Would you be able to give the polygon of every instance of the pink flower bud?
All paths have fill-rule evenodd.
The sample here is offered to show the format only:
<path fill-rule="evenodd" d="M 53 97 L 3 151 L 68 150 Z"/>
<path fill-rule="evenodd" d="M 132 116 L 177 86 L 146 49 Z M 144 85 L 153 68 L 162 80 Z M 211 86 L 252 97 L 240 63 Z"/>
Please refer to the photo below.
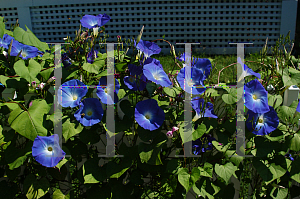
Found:
<path fill-rule="evenodd" d="M 38 87 L 41 89 L 43 89 L 45 85 L 46 84 L 42 82 Z"/>
<path fill-rule="evenodd" d="M 172 129 L 172 133 L 179 130 L 179 128 L 177 127 L 173 127 Z"/>
<path fill-rule="evenodd" d="M 31 86 L 34 88 L 36 88 L 36 81 L 32 81 L 34 82 L 31 82 Z"/>
<path fill-rule="evenodd" d="M 29 104 L 29 108 L 30 107 L 32 106 L 32 102 L 33 102 L 32 100 Z"/>
<path fill-rule="evenodd" d="M 166 135 L 168 138 L 172 138 L 173 136 L 173 132 L 172 131 L 168 131 L 166 134 Z"/>
<path fill-rule="evenodd" d="M 50 78 L 49 79 L 47 82 L 47 83 L 51 83 L 54 79 L 55 81 L 55 77 L 54 76 Z"/>

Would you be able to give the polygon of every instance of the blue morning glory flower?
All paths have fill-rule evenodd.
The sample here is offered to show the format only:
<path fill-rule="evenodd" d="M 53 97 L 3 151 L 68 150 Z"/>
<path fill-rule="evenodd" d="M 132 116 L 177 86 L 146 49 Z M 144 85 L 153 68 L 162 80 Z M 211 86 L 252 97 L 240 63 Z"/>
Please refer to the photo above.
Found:
<path fill-rule="evenodd" d="M 107 85 L 107 76 L 104 76 L 100 78 L 99 85 L 98 85 L 96 93 L 97 95 L 100 99 L 102 103 L 111 105 L 117 103 L 119 100 L 117 95 L 120 88 L 120 85 L 117 79 L 115 79 L 115 85 L 111 84 Z M 112 101 L 112 96 L 109 95 L 111 89 L 112 91 L 113 89 L 114 97 L 114 101 Z M 106 86 L 106 88 L 102 88 L 102 87 Z"/>
<path fill-rule="evenodd" d="M 148 100 L 141 101 L 136 104 L 135 111 L 135 119 L 140 126 L 145 129 L 152 131 L 157 129 L 162 125 L 164 120 L 165 120 L 165 114 L 163 110 L 159 107 L 157 101 L 153 99 L 146 99 Z"/>
<path fill-rule="evenodd" d="M 253 134 L 258 135 L 266 135 L 273 131 L 277 129 L 279 123 L 279 119 L 276 112 L 273 107 L 269 106 L 269 111 L 265 113 L 254 113 L 253 111 L 249 110 L 248 109 L 247 115 L 248 118 L 246 122 L 246 125 L 249 130 L 250 132 L 251 130 Z M 253 123 L 250 121 L 253 120 Z"/>
<path fill-rule="evenodd" d="M 199 97 L 196 97 L 192 99 L 191 103 L 192 107 L 196 112 L 195 118 L 192 120 L 195 121 L 200 118 L 203 117 L 207 117 L 218 118 L 215 114 L 213 108 L 213 104 L 209 102 L 206 103 L 206 108 L 204 114 L 204 116 L 203 115 L 201 112 L 203 111 L 204 105 L 204 99 Z"/>
<path fill-rule="evenodd" d="M 55 167 L 59 162 L 59 161 L 63 159 L 66 153 L 60 148 L 59 142 L 59 138 L 57 134 L 55 134 L 51 136 L 37 136 L 34 141 L 33 143 L 32 150 L 32 154 L 35 160 L 45 167 Z"/>
<path fill-rule="evenodd" d="M 253 111 L 255 113 L 264 113 L 269 111 L 268 98 L 268 93 L 262 85 L 257 79 L 254 79 L 246 84 L 245 87 L 245 105 L 248 109 Z"/>
<path fill-rule="evenodd" d="M 2 40 L 0 37 L 0 47 L 5 47 L 3 48 L 8 49 L 11 42 L 11 40 L 15 39 L 14 38 L 6 34 L 4 34 Z"/>
<path fill-rule="evenodd" d="M 76 119 L 78 121 L 85 126 L 91 126 L 100 122 L 103 116 L 104 110 L 103 112 L 102 106 L 99 100 L 95 98 L 87 98 L 80 102 L 80 108 L 75 112 L 74 116 Z"/>
<path fill-rule="evenodd" d="M 88 53 L 87 58 L 87 62 L 91 64 L 95 61 L 94 60 L 98 57 L 98 51 L 96 50 L 92 50 Z"/>
<path fill-rule="evenodd" d="M 189 93 L 191 93 L 191 88 L 192 90 L 192 94 L 194 95 L 201 94 L 207 89 L 205 88 L 196 88 L 192 86 L 200 86 L 198 85 L 204 86 L 202 79 L 203 79 L 203 74 L 201 70 L 197 68 L 193 67 L 191 68 L 192 80 L 190 76 L 186 78 L 188 83 L 189 84 L 185 85 L 185 68 L 186 67 L 182 68 L 177 76 L 177 80 L 179 84 L 182 89 Z"/>
<path fill-rule="evenodd" d="M 58 103 L 63 107 L 69 107 L 73 108 L 79 105 L 80 101 L 86 94 L 88 90 L 88 89 L 85 84 L 80 81 L 76 79 L 74 79 L 64 83 L 59 87 L 58 96 Z"/>
<path fill-rule="evenodd" d="M 243 71 L 241 76 L 238 81 L 238 82 L 242 80 L 243 78 L 248 76 L 253 75 L 260 79 L 261 79 L 261 75 L 258 73 L 256 73 L 250 68 L 246 65 L 242 63 L 242 61 L 240 57 L 238 57 L 238 64 L 239 62 L 242 66 L 244 65 Z"/>
<path fill-rule="evenodd" d="M 28 59 L 29 58 L 33 58 L 37 56 L 39 50 L 35 47 L 26 45 L 19 42 L 15 40 L 14 39 L 12 46 L 11 52 L 10 55 L 13 56 L 17 56 L 22 49 L 21 55 L 20 53 L 19 57 L 20 57 L 24 60 Z"/>
<path fill-rule="evenodd" d="M 170 81 L 168 76 L 167 75 L 164 71 L 160 63 L 155 61 L 157 59 L 153 59 L 151 63 L 145 64 L 143 67 L 143 73 L 147 79 L 152 81 L 153 82 L 157 84 L 159 84 L 164 87 L 168 87 L 172 85 L 171 81 Z"/>
<path fill-rule="evenodd" d="M 203 153 L 209 150 L 212 150 L 213 146 L 212 141 L 216 140 L 216 139 L 207 134 L 204 134 L 202 137 L 194 141 L 192 141 L 192 150 L 195 155 L 200 155 L 201 151 Z"/>
<path fill-rule="evenodd" d="M 203 78 L 202 81 L 204 81 L 210 74 L 210 72 L 212 68 L 210 60 L 206 58 L 200 59 L 202 58 L 197 58 L 199 59 L 195 60 L 196 63 L 194 67 L 199 69 L 201 70 L 203 74 Z"/>
<path fill-rule="evenodd" d="M 128 68 L 130 73 L 130 76 L 125 76 L 124 79 L 124 83 L 129 89 L 134 91 L 139 90 L 144 90 L 146 87 L 146 78 L 143 73 L 143 69 L 142 67 L 131 64 L 128 64 Z"/>
<path fill-rule="evenodd" d="M 140 40 L 136 47 L 139 50 L 144 53 L 144 55 L 146 59 L 152 55 L 155 54 L 159 54 L 161 52 L 161 48 L 155 43 L 153 42 Z"/>
<path fill-rule="evenodd" d="M 104 13 L 103 15 L 101 14 L 97 15 L 99 16 L 88 15 L 84 15 L 80 21 L 82 26 L 89 29 L 103 26 L 104 25 L 111 19 L 109 16 Z"/>

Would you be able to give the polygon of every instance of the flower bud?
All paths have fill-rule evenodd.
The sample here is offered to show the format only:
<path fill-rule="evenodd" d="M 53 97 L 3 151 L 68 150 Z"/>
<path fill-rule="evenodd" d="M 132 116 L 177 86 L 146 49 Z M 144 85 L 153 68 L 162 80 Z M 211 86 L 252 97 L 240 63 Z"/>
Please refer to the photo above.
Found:
<path fill-rule="evenodd" d="M 43 89 L 45 85 L 46 84 L 42 82 L 38 87 L 41 89 Z"/>
<path fill-rule="evenodd" d="M 179 129 L 179 128 L 174 126 L 173 128 L 172 126 L 172 132 L 180 130 Z"/>
<path fill-rule="evenodd" d="M 54 76 L 50 78 L 49 79 L 47 82 L 47 83 L 51 83 L 54 79 L 55 81 L 55 77 Z"/>
<path fill-rule="evenodd" d="M 3 55 L 7 58 L 8 57 L 8 53 L 5 51 L 3 51 Z"/>
<path fill-rule="evenodd" d="M 36 81 L 33 81 L 31 84 L 32 87 L 35 88 L 36 88 Z"/>
<path fill-rule="evenodd" d="M 97 37 L 98 33 L 98 29 L 100 28 L 97 27 L 92 29 L 94 30 L 93 31 L 94 37 Z"/>
<path fill-rule="evenodd" d="M 173 132 L 172 131 L 168 131 L 166 134 L 166 135 L 168 138 L 172 138 L 173 136 Z"/>
<path fill-rule="evenodd" d="M 31 107 L 33 102 L 32 100 L 29 104 L 29 107 Z"/>

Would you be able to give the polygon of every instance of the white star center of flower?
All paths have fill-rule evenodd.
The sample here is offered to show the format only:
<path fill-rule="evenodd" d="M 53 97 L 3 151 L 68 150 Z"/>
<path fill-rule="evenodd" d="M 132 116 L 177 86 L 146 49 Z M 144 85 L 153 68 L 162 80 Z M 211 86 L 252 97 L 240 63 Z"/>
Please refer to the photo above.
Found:
<path fill-rule="evenodd" d="M 27 52 L 26 54 L 23 50 L 21 54 L 23 56 L 21 57 L 26 57 L 27 56 Z"/>
<path fill-rule="evenodd" d="M 150 113 L 146 113 L 145 116 L 146 119 L 150 120 L 151 118 L 151 114 Z"/>
<path fill-rule="evenodd" d="M 161 78 L 156 74 L 153 75 L 153 76 L 155 80 L 159 80 Z"/>
<path fill-rule="evenodd" d="M 188 84 L 191 88 L 192 87 L 194 83 L 192 82 L 188 82 Z"/>

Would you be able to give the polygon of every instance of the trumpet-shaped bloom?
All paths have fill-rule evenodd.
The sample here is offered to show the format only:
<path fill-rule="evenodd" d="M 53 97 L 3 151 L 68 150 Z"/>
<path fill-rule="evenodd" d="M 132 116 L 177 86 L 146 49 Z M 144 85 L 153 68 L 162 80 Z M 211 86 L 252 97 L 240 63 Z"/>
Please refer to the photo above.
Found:
<path fill-rule="evenodd" d="M 203 74 L 201 70 L 197 68 L 193 67 L 191 69 L 191 73 L 192 75 L 188 75 L 188 77 L 185 77 L 185 68 L 186 67 L 182 68 L 177 76 L 177 80 L 181 88 L 190 94 L 192 90 L 192 94 L 194 95 L 201 94 L 207 89 L 205 88 L 196 88 L 192 86 L 204 86 L 203 81 Z M 185 78 L 187 78 L 187 85 L 185 85 Z M 190 77 L 192 76 L 192 78 Z"/>
<path fill-rule="evenodd" d="M 167 75 L 162 68 L 161 64 L 155 61 L 155 59 L 153 59 L 151 63 L 145 64 L 143 67 L 143 72 L 147 79 L 148 79 L 157 84 L 159 84 L 164 87 L 168 87 L 172 85 L 172 84 Z"/>
<path fill-rule="evenodd" d="M 95 98 L 87 98 L 80 102 L 80 108 L 75 112 L 74 116 L 76 119 L 78 121 L 85 126 L 91 126 L 100 122 L 103 116 L 104 110 L 103 112 L 102 106 L 99 100 Z"/>
<path fill-rule="evenodd" d="M 0 37 L 0 47 L 5 47 L 3 48 L 8 49 L 11 42 L 11 40 L 15 39 L 14 38 L 6 34 L 4 34 L 2 40 Z"/>
<path fill-rule="evenodd" d="M 140 126 L 145 129 L 152 131 L 157 129 L 162 125 L 165 118 L 165 114 L 163 110 L 159 107 L 157 101 L 153 99 L 146 99 L 148 100 L 141 101 L 136 104 L 135 111 L 135 119 Z"/>
<path fill-rule="evenodd" d="M 96 50 L 92 50 L 88 53 L 87 58 L 87 62 L 91 64 L 95 61 L 94 60 L 98 57 L 98 51 Z"/>
<path fill-rule="evenodd" d="M 59 138 L 57 134 L 55 134 L 51 136 L 37 136 L 34 141 L 33 143 L 32 150 L 32 154 L 35 160 L 44 166 L 49 167 L 55 167 L 59 162 L 59 161 L 63 159 L 66 153 L 60 148 L 59 142 Z"/>
<path fill-rule="evenodd" d="M 249 130 L 250 132 L 251 130 L 253 134 L 258 135 L 266 135 L 273 131 L 277 128 L 279 123 L 279 119 L 276 112 L 273 107 L 269 106 L 269 111 L 265 113 L 254 113 L 253 111 L 249 110 L 248 109 L 247 115 L 249 116 L 246 122 L 246 125 Z M 252 119 L 253 121 L 253 122 L 251 121 Z"/>
<path fill-rule="evenodd" d="M 63 107 L 69 107 L 73 108 L 79 105 L 81 98 L 85 96 L 88 90 L 88 89 L 85 84 L 80 81 L 76 79 L 74 79 L 69 81 L 68 81 L 63 84 L 59 87 L 58 96 L 58 103 Z"/>
<path fill-rule="evenodd" d="M 196 63 L 194 67 L 199 69 L 201 70 L 203 74 L 203 78 L 202 81 L 204 81 L 210 74 L 210 72 L 212 68 L 210 60 L 206 58 L 200 59 L 202 58 L 198 58 L 196 61 Z"/>
<path fill-rule="evenodd" d="M 243 78 L 248 76 L 253 75 L 260 79 L 261 79 L 261 75 L 258 73 L 256 73 L 250 68 L 246 65 L 242 63 L 242 61 L 240 57 L 238 57 L 238 60 L 237 60 L 239 64 L 242 64 L 240 65 L 245 67 L 243 67 L 243 71 L 242 74 L 238 80 L 238 82 L 242 80 Z"/>
<path fill-rule="evenodd" d="M 98 86 L 102 86 L 100 87 L 98 87 L 96 92 L 97 95 L 100 99 L 102 103 L 111 105 L 117 103 L 119 100 L 117 95 L 120 88 L 120 85 L 117 79 L 115 79 L 115 84 L 111 84 L 107 85 L 107 76 L 102 76 L 100 80 Z M 112 99 L 111 93 L 112 94 L 114 95 L 114 102 Z M 104 87 L 105 87 L 106 85 L 106 88 L 101 88 Z"/>
<path fill-rule="evenodd" d="M 91 15 L 87 15 L 83 16 L 81 20 L 80 21 L 82 26 L 89 29 L 103 26 L 104 25 L 111 19 L 109 16 L 104 13 L 103 15 L 101 14 L 100 14 L 96 16 Z"/>
<path fill-rule="evenodd" d="M 159 54 L 161 52 L 161 48 L 155 43 L 153 42 L 140 40 L 136 47 L 138 50 L 144 53 L 146 59 L 152 55 L 155 54 Z"/>
<path fill-rule="evenodd" d="M 254 79 L 246 84 L 245 87 L 245 105 L 248 109 L 253 111 L 255 113 L 265 113 L 269 111 L 268 98 L 268 93 L 264 88 L 260 82 L 256 79 Z"/>
<path fill-rule="evenodd" d="M 38 49 L 36 47 L 25 45 L 15 40 L 13 40 L 12 48 L 11 51 L 10 55 L 12 56 L 16 56 L 22 51 L 20 55 L 18 56 L 25 60 L 29 58 L 33 58 L 37 56 L 38 54 Z"/>
<path fill-rule="evenodd" d="M 196 112 L 195 118 L 193 119 L 194 121 L 202 117 L 207 117 L 218 118 L 215 114 L 213 108 L 213 104 L 209 102 L 206 103 L 206 108 L 204 114 L 200 113 L 203 111 L 204 105 L 204 99 L 199 97 L 196 97 L 192 99 L 191 103 L 192 107 Z"/>
<path fill-rule="evenodd" d="M 146 86 L 146 78 L 144 74 L 143 73 L 143 69 L 142 67 L 131 64 L 129 64 L 128 67 L 130 74 L 130 76 L 125 76 L 124 79 L 124 83 L 129 89 L 134 91 L 139 90 L 144 90 Z"/>
<path fill-rule="evenodd" d="M 195 155 L 199 155 L 202 151 L 203 153 L 209 150 L 212 150 L 213 146 L 212 141 L 216 140 L 216 139 L 207 134 L 204 134 L 202 137 L 194 141 L 192 141 L 192 150 Z"/>

